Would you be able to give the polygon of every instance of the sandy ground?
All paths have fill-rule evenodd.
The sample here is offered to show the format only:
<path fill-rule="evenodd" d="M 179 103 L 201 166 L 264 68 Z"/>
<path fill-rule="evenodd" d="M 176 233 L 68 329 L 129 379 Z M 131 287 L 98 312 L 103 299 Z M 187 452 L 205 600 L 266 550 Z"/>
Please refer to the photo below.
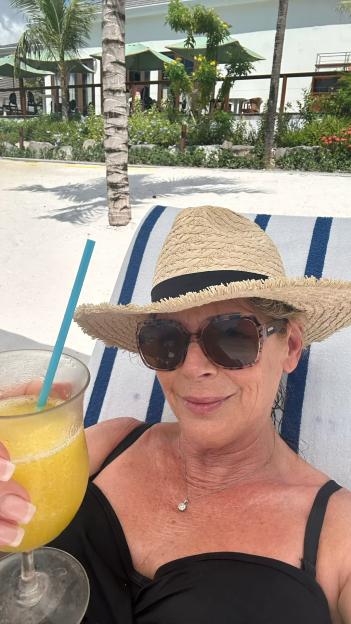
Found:
<path fill-rule="evenodd" d="M 351 176 L 344 175 L 274 171 L 214 170 L 180 168 L 130 167 L 132 222 L 123 228 L 112 228 L 108 226 L 105 192 L 105 170 L 103 165 L 10 160 L 0 159 L 0 299 L 0 350 L 54 344 L 87 236 L 97 242 L 80 301 L 98 302 L 109 300 L 124 255 L 137 226 L 149 208 L 155 204 L 184 207 L 206 204 L 226 206 L 244 213 L 262 213 L 351 217 Z M 95 343 L 73 324 L 68 335 L 67 347 L 87 361 Z"/>

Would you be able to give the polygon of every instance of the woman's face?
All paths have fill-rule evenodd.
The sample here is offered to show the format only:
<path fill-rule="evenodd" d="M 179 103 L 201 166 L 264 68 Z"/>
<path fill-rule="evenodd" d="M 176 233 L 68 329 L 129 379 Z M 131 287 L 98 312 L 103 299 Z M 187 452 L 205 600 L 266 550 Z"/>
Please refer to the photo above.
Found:
<path fill-rule="evenodd" d="M 270 413 L 282 374 L 294 370 L 298 362 L 302 346 L 301 330 L 295 322 L 288 324 L 286 334 L 274 334 L 264 341 L 259 361 L 251 367 L 240 370 L 224 369 L 214 364 L 206 357 L 198 343 L 190 342 L 184 364 L 174 371 L 166 372 L 158 371 L 158 377 L 168 401 L 183 429 L 189 434 L 202 437 L 204 442 L 209 439 L 214 440 L 218 445 L 222 445 L 263 427 L 271 425 Z M 267 321 L 262 315 L 255 313 L 245 300 L 215 303 L 172 314 L 162 315 L 162 317 L 177 320 L 191 333 L 197 332 L 203 321 L 209 317 L 221 314 L 238 313 L 242 315 L 254 315 L 261 324 Z"/>

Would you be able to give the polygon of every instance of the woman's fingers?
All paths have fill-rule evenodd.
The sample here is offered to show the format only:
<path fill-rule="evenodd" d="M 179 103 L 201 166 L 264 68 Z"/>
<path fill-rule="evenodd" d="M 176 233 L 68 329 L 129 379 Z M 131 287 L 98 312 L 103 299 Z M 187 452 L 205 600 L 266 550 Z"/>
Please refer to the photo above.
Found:
<path fill-rule="evenodd" d="M 35 514 L 36 507 L 30 502 L 28 492 L 18 483 L 13 478 L 5 479 L 0 480 L 0 552 L 2 546 L 6 546 L 17 547 L 23 539 L 24 534 L 24 530 L 21 525 L 25 525 L 29 523 Z M 5 447 L 0 443 L 1 453 L 4 454 Z M 8 461 L 1 457 L 0 460 L 0 472 L 3 461 Z"/>
<path fill-rule="evenodd" d="M 36 379 L 26 383 L 20 384 L 13 387 L 0 390 L 0 400 L 19 396 L 30 395 L 39 396 L 43 383 L 42 379 Z M 50 392 L 50 397 L 66 400 L 70 398 L 72 391 L 72 384 L 68 382 L 54 382 Z"/>
<path fill-rule="evenodd" d="M 67 400 L 71 397 L 72 393 L 72 384 L 68 382 L 57 382 L 53 384 L 49 395 L 55 398 L 59 398 L 63 400 Z"/>
<path fill-rule="evenodd" d="M 10 492 L 0 495 L 0 524 L 1 520 L 12 521 L 21 524 L 28 524 L 32 518 L 37 508 L 32 503 L 21 496 L 10 491 Z"/>
<path fill-rule="evenodd" d="M 0 552 L 2 546 L 18 547 L 23 539 L 24 533 L 24 529 L 16 524 L 4 521 L 0 519 Z"/>
<path fill-rule="evenodd" d="M 8 451 L 4 445 L 0 441 L 0 481 L 7 481 L 11 478 L 13 473 L 15 469 L 15 465 L 10 461 L 10 456 Z"/>
<path fill-rule="evenodd" d="M 0 456 L 0 481 L 5 482 L 9 481 L 11 478 L 15 469 L 15 465 L 10 461 L 9 456 L 5 448 L 5 450 L 7 454 L 7 456 Z M 2 453 L 1 445 L 4 449 L 3 444 L 2 446 L 0 442 L 0 453 Z"/>

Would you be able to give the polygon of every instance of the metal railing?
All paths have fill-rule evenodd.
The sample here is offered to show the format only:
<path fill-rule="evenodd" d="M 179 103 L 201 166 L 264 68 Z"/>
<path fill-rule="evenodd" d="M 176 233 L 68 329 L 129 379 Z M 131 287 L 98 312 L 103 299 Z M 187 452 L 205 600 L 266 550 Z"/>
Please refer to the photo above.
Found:
<path fill-rule="evenodd" d="M 317 54 L 315 68 L 317 73 L 326 69 L 336 69 L 344 71 L 351 71 L 351 50 L 346 52 L 330 53 L 321 53 Z"/>

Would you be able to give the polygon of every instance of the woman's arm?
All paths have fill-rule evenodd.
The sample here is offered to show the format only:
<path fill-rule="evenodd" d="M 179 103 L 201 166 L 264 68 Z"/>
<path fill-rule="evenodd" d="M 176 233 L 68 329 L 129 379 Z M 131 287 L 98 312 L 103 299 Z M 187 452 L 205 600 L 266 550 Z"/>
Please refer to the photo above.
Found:
<path fill-rule="evenodd" d="M 114 449 L 119 443 L 124 438 L 136 427 L 141 424 L 139 420 L 129 417 L 121 417 L 97 423 L 85 430 L 87 443 L 89 459 L 89 474 L 92 475 L 97 472 L 106 458 Z"/>

